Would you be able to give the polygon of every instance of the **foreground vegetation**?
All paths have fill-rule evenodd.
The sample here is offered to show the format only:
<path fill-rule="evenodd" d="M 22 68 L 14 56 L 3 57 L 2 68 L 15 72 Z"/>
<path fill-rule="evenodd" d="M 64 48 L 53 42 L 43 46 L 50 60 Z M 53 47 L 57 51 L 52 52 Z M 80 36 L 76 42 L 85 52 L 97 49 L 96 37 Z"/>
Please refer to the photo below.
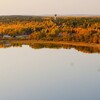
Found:
<path fill-rule="evenodd" d="M 26 39 L 35 40 L 40 41 L 38 40 L 47 41 L 60 41 L 69 42 L 67 41 L 75 42 L 97 43 L 100 43 L 100 17 L 57 17 L 56 21 L 53 17 L 40 17 L 34 16 L 36 17 L 28 16 L 1 16 L 0 19 L 0 39 L 11 39 L 9 40 L 16 39 Z"/>

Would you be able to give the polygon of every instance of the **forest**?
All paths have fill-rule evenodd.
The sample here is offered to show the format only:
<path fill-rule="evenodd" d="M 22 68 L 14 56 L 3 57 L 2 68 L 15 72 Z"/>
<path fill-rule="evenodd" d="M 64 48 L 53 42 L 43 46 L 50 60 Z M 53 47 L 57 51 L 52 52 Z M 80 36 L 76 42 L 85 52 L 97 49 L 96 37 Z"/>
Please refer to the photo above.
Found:
<path fill-rule="evenodd" d="M 78 42 L 95 43 L 100 43 L 100 18 L 99 16 L 91 17 L 78 17 L 58 16 L 55 20 L 55 16 L 45 17 L 47 16 L 0 16 L 0 40 L 7 40 L 5 39 L 14 40 L 12 39 L 17 40 L 24 40 L 47 41 L 55 41 L 74 42 Z"/>

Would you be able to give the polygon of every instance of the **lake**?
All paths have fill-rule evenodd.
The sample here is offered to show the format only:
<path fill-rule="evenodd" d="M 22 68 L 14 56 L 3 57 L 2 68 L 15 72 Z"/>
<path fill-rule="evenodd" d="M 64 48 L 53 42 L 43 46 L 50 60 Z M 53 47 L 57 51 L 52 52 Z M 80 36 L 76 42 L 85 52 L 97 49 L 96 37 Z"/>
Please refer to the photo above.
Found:
<path fill-rule="evenodd" d="M 13 47 L 9 45 L 11 44 L 5 44 L 7 45 L 3 45 L 2 44 L 3 48 L 0 48 L 0 100 L 100 100 L 100 52 L 100 48 L 84 47 L 75 47 L 69 46 L 65 47 L 57 46 L 56 47 L 52 45 L 48 46 L 39 45 L 37 46 L 33 44 L 29 45 L 24 44 L 17 47 Z M 34 47 L 36 48 L 31 48 Z"/>

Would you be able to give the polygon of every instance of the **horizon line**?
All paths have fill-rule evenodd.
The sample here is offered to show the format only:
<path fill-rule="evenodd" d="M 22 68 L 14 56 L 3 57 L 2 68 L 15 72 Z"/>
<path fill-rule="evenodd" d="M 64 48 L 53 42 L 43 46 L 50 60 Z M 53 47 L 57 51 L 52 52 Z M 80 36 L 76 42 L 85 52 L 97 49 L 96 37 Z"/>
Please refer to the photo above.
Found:
<path fill-rule="evenodd" d="M 5 15 L 7 14 L 1 15 L 0 14 L 0 18 L 2 16 L 55 16 L 53 15 L 57 14 L 57 16 L 80 16 L 78 17 L 85 16 L 100 16 L 100 14 L 60 14 L 54 13 L 56 14 L 35 14 L 37 15 L 33 14 L 35 15 L 25 14 L 9 14 Z"/>

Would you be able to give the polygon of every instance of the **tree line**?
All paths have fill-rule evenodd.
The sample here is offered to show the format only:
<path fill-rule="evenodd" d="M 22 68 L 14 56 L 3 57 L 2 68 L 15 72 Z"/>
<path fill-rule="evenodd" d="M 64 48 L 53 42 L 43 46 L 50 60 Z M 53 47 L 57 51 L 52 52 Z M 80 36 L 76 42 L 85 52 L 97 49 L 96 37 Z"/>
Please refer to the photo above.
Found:
<path fill-rule="evenodd" d="M 37 16 L 0 16 L 0 39 L 3 39 L 4 35 L 8 35 L 12 37 L 9 39 L 15 39 L 16 36 L 20 36 L 27 35 L 28 37 L 27 39 L 39 40 L 48 41 L 66 41 L 79 42 L 96 43 L 100 43 L 100 17 L 57 17 L 56 21 L 54 18 L 55 17 L 47 17 L 41 16 L 43 17 Z"/>

